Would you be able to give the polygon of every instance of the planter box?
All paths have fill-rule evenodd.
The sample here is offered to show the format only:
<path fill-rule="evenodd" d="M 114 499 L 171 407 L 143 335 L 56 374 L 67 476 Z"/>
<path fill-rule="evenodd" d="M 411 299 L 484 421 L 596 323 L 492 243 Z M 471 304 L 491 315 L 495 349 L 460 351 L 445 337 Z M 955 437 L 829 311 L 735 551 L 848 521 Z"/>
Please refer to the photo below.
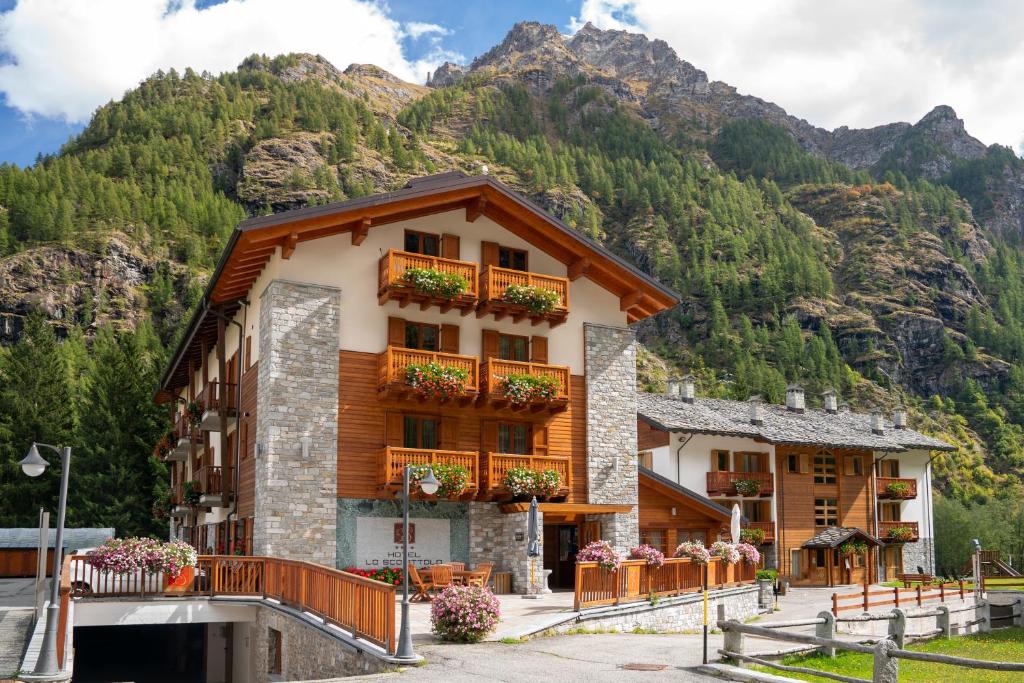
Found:
<path fill-rule="evenodd" d="M 191 591 L 195 577 L 195 567 L 185 567 L 173 581 L 168 575 L 164 574 L 164 593 L 182 593 Z"/>

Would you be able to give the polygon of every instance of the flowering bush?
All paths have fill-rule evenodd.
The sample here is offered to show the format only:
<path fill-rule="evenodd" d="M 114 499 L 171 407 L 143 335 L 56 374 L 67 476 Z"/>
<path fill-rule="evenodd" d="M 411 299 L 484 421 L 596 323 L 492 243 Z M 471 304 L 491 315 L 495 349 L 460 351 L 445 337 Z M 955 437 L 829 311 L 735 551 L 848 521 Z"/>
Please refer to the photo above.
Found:
<path fill-rule="evenodd" d="M 896 527 L 893 527 L 888 530 L 887 537 L 888 540 L 899 542 L 903 542 L 908 541 L 913 538 L 914 532 L 912 528 L 907 526 L 900 526 Z"/>
<path fill-rule="evenodd" d="M 731 564 L 737 563 L 740 559 L 740 553 L 734 544 L 724 541 L 715 541 L 709 550 L 711 556 L 721 558 L 723 562 Z"/>
<path fill-rule="evenodd" d="M 613 571 L 617 570 L 620 564 L 620 557 L 608 541 L 602 540 L 598 540 L 590 543 L 578 552 L 576 559 L 577 562 L 597 562 L 601 568 L 609 571 Z"/>
<path fill-rule="evenodd" d="M 549 497 L 557 494 L 561 486 L 562 481 L 559 472 L 553 469 L 547 469 L 539 473 L 534 473 L 534 493 L 538 496 L 545 497 Z"/>
<path fill-rule="evenodd" d="M 424 477 L 428 469 L 432 469 L 435 477 L 440 484 L 436 493 L 437 497 L 457 498 L 465 492 L 469 484 L 470 472 L 466 467 L 456 464 L 435 464 L 430 466 L 424 465 L 413 467 L 410 476 L 411 480 L 418 481 Z"/>
<path fill-rule="evenodd" d="M 643 544 L 630 550 L 630 559 L 645 560 L 648 566 L 660 567 L 664 564 L 665 558 L 663 552 L 647 544 Z"/>
<path fill-rule="evenodd" d="M 559 382 L 552 376 L 537 376 L 526 374 L 510 374 L 499 378 L 499 384 L 502 394 L 514 404 L 521 404 L 536 401 L 550 401 L 558 394 Z"/>
<path fill-rule="evenodd" d="M 365 578 L 396 586 L 401 585 L 403 580 L 403 574 L 401 569 L 388 567 L 371 570 L 360 569 L 353 566 L 344 568 L 343 572 L 350 573 Z"/>
<path fill-rule="evenodd" d="M 761 483 L 754 479 L 742 479 L 734 482 L 734 487 L 736 490 L 738 495 L 750 497 L 751 496 L 757 496 L 761 488 Z"/>
<path fill-rule="evenodd" d="M 859 539 L 843 542 L 839 548 L 840 552 L 844 554 L 861 554 L 867 551 L 868 546 L 866 542 Z"/>
<path fill-rule="evenodd" d="M 677 546 L 674 552 L 673 556 L 677 558 L 687 558 L 695 562 L 702 564 L 707 564 L 710 560 L 711 556 L 707 548 L 698 542 L 690 541 L 685 541 Z"/>
<path fill-rule="evenodd" d="M 745 560 L 753 564 L 757 564 L 760 560 L 760 553 L 755 546 L 744 542 L 740 542 L 734 546 L 740 557 Z"/>
<path fill-rule="evenodd" d="M 198 555 L 195 549 L 190 545 L 182 541 L 173 541 L 163 544 L 160 551 L 162 557 L 159 568 L 173 580 L 177 578 L 183 568 L 197 566 Z"/>
<path fill-rule="evenodd" d="M 433 362 L 420 365 L 414 364 L 408 365 L 406 369 L 406 383 L 423 396 L 445 400 L 460 396 L 464 393 L 468 373 L 465 369 L 439 365 Z"/>
<path fill-rule="evenodd" d="M 509 469 L 506 473 L 503 482 L 504 487 L 508 489 L 513 496 L 521 496 L 533 494 L 536 489 L 536 473 L 532 470 L 525 467 L 517 466 Z"/>
<path fill-rule="evenodd" d="M 763 544 L 766 535 L 764 529 L 760 528 L 749 528 L 747 529 L 742 529 L 740 533 L 740 538 L 741 542 L 750 544 L 755 546 Z"/>
<path fill-rule="evenodd" d="M 141 570 L 149 572 L 165 572 L 173 581 L 184 567 L 194 567 L 197 563 L 197 555 L 195 549 L 183 542 L 179 541 L 164 543 L 155 539 L 131 537 L 122 539 L 111 538 L 106 541 L 89 556 L 88 563 L 99 571 L 104 571 L 119 575 L 128 574 Z"/>
<path fill-rule="evenodd" d="M 509 285 L 505 290 L 503 298 L 510 303 L 524 306 L 531 313 L 541 315 L 551 311 L 560 303 L 560 295 L 555 291 L 547 288 L 525 285 Z"/>
<path fill-rule="evenodd" d="M 488 589 L 477 586 L 451 586 L 435 597 L 431 604 L 431 621 L 434 633 L 443 640 L 470 643 L 478 642 L 495 629 L 500 617 L 500 602 Z"/>
<path fill-rule="evenodd" d="M 893 497 L 901 498 L 909 495 L 911 488 L 909 482 L 897 481 L 895 482 L 889 482 L 886 486 L 886 492 Z"/>
<path fill-rule="evenodd" d="M 468 290 L 469 286 L 468 280 L 460 274 L 446 272 L 432 268 L 410 268 L 405 270 L 403 278 L 417 291 L 430 296 L 451 299 L 460 296 Z"/>
<path fill-rule="evenodd" d="M 189 421 L 193 427 L 197 427 L 201 424 L 202 416 L 204 412 L 204 402 L 196 400 L 189 403 L 186 407 L 186 413 Z"/>

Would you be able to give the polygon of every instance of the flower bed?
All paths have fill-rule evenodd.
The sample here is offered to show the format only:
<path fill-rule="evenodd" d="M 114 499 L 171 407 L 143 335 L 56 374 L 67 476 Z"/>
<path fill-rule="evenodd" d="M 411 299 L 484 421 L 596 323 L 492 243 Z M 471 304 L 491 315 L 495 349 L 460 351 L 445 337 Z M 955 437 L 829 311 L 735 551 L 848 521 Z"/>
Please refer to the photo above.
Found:
<path fill-rule="evenodd" d="M 473 643 L 478 642 L 495 629 L 500 618 L 500 602 L 488 589 L 477 586 L 451 586 L 435 597 L 431 603 L 431 620 L 433 633 L 443 640 L 456 642 Z"/>
<path fill-rule="evenodd" d="M 620 565 L 620 557 L 608 541 L 602 540 L 598 540 L 590 543 L 578 552 L 576 559 L 577 562 L 596 562 L 603 569 L 610 571 L 616 571 Z"/>
<path fill-rule="evenodd" d="M 502 394 L 514 404 L 521 404 L 539 401 L 550 401 L 556 397 L 559 389 L 559 383 L 554 377 L 546 376 L 537 376 L 526 374 L 510 374 L 499 378 L 499 384 Z"/>
<path fill-rule="evenodd" d="M 695 562 L 702 564 L 710 563 L 711 555 L 708 550 L 702 544 L 692 541 L 685 541 L 677 546 L 674 552 L 673 556 L 677 558 L 687 558 Z"/>
<path fill-rule="evenodd" d="M 428 469 L 432 469 L 435 477 L 440 482 L 436 495 L 445 498 L 456 498 L 462 495 L 469 487 L 470 472 L 466 467 L 456 464 L 435 464 L 430 466 L 422 465 L 413 467 L 410 476 L 413 481 L 418 481 L 424 477 Z"/>
<path fill-rule="evenodd" d="M 424 397 L 446 400 L 460 396 L 465 393 L 465 386 L 468 374 L 466 369 L 444 366 L 431 362 L 424 364 L 411 364 L 406 367 L 406 383 Z"/>
<path fill-rule="evenodd" d="M 462 295 L 469 289 L 469 283 L 465 277 L 459 274 L 446 272 L 432 268 L 410 268 L 405 270 L 403 277 L 416 291 L 434 297 L 452 299 Z"/>
<path fill-rule="evenodd" d="M 397 586 L 402 584 L 403 578 L 402 570 L 399 568 L 382 568 L 371 570 L 360 569 L 353 566 L 350 566 L 343 569 L 344 572 L 388 584 Z"/>
<path fill-rule="evenodd" d="M 663 553 L 652 546 L 645 544 L 631 549 L 629 555 L 630 559 L 645 560 L 648 566 L 659 567 L 664 565 L 665 558 Z"/>
<path fill-rule="evenodd" d="M 141 570 L 152 573 L 163 572 L 168 578 L 173 580 L 187 567 L 196 567 L 198 558 L 195 549 L 181 541 L 163 542 L 149 538 L 130 537 L 121 539 L 113 538 L 106 541 L 88 556 L 88 563 L 97 570 L 120 575 L 128 574 Z"/>
<path fill-rule="evenodd" d="M 514 304 L 523 306 L 532 314 L 542 315 L 551 312 L 560 303 L 560 296 L 556 291 L 546 288 L 527 285 L 509 285 L 506 289 L 503 296 L 504 300 Z"/>

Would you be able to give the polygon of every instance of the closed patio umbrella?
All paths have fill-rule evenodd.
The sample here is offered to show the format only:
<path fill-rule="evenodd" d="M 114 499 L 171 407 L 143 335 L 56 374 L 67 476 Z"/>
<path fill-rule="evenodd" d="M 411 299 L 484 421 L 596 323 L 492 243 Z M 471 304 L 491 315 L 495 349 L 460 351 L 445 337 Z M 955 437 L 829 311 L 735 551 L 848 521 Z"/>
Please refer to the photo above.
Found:
<path fill-rule="evenodd" d="M 734 544 L 739 543 L 740 539 L 741 512 L 739 505 L 734 503 L 732 510 L 730 530 L 731 532 L 731 540 Z"/>
<path fill-rule="evenodd" d="M 528 557 L 534 558 L 540 556 L 539 533 L 539 507 L 536 497 L 533 497 L 530 506 L 528 516 L 528 529 L 527 536 L 528 544 L 527 553 Z"/>

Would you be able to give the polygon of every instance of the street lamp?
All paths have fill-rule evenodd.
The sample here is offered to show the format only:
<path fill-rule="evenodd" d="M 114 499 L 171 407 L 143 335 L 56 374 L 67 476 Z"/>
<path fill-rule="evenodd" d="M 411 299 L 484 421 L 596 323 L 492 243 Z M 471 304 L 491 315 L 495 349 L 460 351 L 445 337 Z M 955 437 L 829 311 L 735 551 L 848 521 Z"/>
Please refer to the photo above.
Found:
<path fill-rule="evenodd" d="M 403 594 L 401 614 L 401 625 L 398 645 L 395 658 L 411 660 L 415 659 L 409 624 L 409 568 L 408 555 L 409 523 L 410 494 L 412 465 L 406 465 L 403 471 L 403 547 L 402 556 Z M 419 481 L 420 488 L 425 494 L 432 495 L 439 489 L 439 481 L 435 478 L 432 468 L 428 467 L 425 474 Z"/>
<path fill-rule="evenodd" d="M 50 464 L 40 456 L 37 446 L 48 448 L 61 456 L 62 467 L 57 526 L 54 550 L 50 601 L 46 611 L 46 623 L 39 656 L 32 676 L 52 676 L 60 672 L 56 648 L 60 604 L 59 590 L 61 579 L 62 553 L 71 448 L 67 446 L 60 448 L 46 444 L 38 444 L 34 442 L 25 458 L 19 464 L 25 474 L 31 477 L 39 477 Z"/>

